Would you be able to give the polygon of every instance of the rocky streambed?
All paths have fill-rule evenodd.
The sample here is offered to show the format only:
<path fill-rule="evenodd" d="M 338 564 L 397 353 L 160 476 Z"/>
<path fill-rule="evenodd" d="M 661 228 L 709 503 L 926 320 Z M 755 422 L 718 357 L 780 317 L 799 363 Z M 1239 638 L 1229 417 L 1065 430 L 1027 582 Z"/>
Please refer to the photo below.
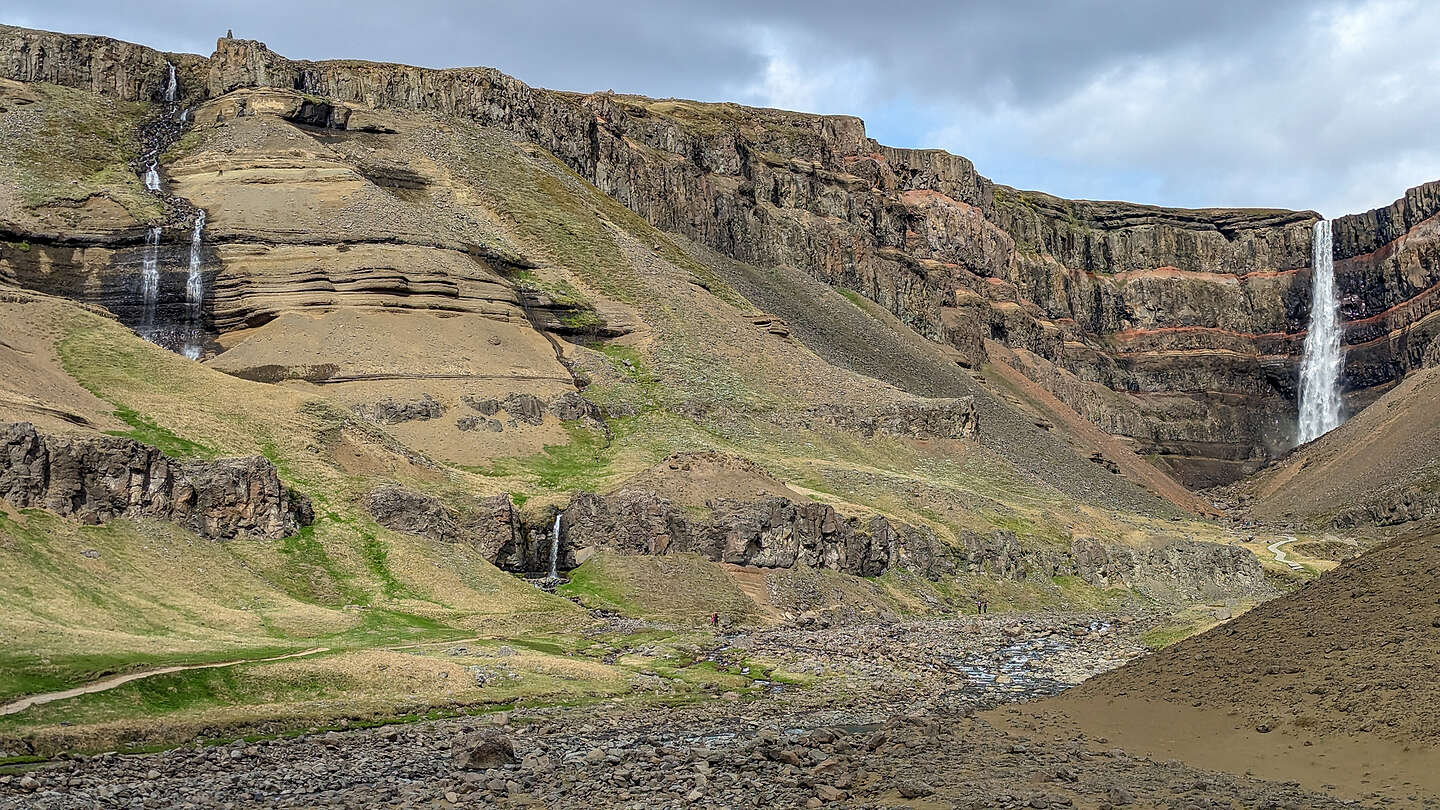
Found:
<path fill-rule="evenodd" d="M 1076 738 L 1067 744 L 1041 743 L 1008 735 L 975 715 L 981 709 L 1056 692 L 1143 652 L 1136 635 L 1146 623 L 1105 616 L 1027 616 L 859 624 L 840 627 L 787 627 L 721 636 L 702 656 L 720 665 L 759 659 L 776 662 L 798 682 L 769 684 L 755 697 L 725 692 L 679 706 L 644 700 L 549 708 L 351 731 L 313 732 L 291 739 L 181 748 L 154 755 L 75 757 L 0 778 L 0 808 L 446 807 L 655 808 L 924 807 L 1100 807 L 1167 802 L 1174 807 L 1326 807 L 1340 804 L 1287 785 L 1206 773 L 1115 749 L 1102 740 Z"/>

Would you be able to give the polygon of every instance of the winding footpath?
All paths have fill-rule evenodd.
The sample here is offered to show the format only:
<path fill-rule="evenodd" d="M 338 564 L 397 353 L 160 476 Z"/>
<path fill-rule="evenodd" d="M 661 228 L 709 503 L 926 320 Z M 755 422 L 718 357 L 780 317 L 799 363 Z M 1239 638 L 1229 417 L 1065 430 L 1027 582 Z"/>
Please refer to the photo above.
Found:
<path fill-rule="evenodd" d="M 28 696 L 0 706 L 0 716 L 15 714 L 37 705 L 110 690 L 130 682 L 165 674 L 193 670 L 231 667 L 242 664 L 263 663 L 305 657 L 329 651 L 329 647 L 319 647 L 308 650 L 260 659 L 241 659 L 223 662 L 171 666 L 116 675 L 70 689 Z"/>
<path fill-rule="evenodd" d="M 1286 552 L 1281 549 L 1281 547 L 1290 543 L 1296 542 L 1297 538 L 1293 536 L 1287 536 L 1284 540 L 1278 541 L 1267 546 L 1267 548 L 1274 556 L 1276 562 L 1284 564 L 1288 566 L 1293 570 L 1302 570 L 1303 566 L 1288 559 Z"/>

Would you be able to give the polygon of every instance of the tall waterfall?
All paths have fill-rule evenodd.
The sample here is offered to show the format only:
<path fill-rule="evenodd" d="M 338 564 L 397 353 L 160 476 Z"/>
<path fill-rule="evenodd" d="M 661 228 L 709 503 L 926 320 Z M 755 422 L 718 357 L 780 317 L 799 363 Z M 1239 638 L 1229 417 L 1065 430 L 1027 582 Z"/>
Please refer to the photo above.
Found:
<path fill-rule="evenodd" d="M 164 98 L 165 102 L 172 103 L 176 102 L 178 90 L 175 65 L 167 61 L 168 77 Z"/>
<path fill-rule="evenodd" d="M 547 579 L 551 581 L 556 581 L 559 579 L 558 574 L 558 560 L 561 520 L 562 514 L 557 513 L 552 530 L 552 537 L 550 557 L 550 565 Z"/>
<path fill-rule="evenodd" d="M 146 339 L 154 340 L 156 336 L 156 319 L 159 291 L 158 251 L 161 234 L 161 228 L 153 226 L 147 232 L 145 248 L 142 261 L 141 289 L 143 312 L 141 333 Z"/>
<path fill-rule="evenodd" d="M 1337 296 L 1333 265 L 1331 223 L 1327 220 L 1315 222 L 1313 239 L 1311 314 L 1301 367 L 1300 390 L 1299 439 L 1301 443 L 1312 441 L 1339 426 L 1342 420 L 1342 404 L 1339 378 L 1343 363 Z"/>
<path fill-rule="evenodd" d="M 201 322 L 203 308 L 204 286 L 202 258 L 202 239 L 206 216 L 205 212 L 202 208 L 198 213 L 194 224 L 190 246 L 186 292 L 186 327 L 182 353 L 190 359 L 198 359 L 202 348 L 200 344 Z"/>

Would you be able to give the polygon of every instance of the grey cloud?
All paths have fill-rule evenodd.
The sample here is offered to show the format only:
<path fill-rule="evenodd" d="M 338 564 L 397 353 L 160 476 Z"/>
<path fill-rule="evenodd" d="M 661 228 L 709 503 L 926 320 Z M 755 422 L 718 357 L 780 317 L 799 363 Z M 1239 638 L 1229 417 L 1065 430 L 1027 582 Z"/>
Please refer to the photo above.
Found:
<path fill-rule="evenodd" d="M 266 41 L 278 52 L 300 58 L 362 58 L 433 66 L 490 65 L 539 86 L 805 107 L 814 111 L 858 114 L 895 146 L 941 146 L 968 156 L 996 180 L 1073 196 L 1125 198 L 1173 205 L 1282 205 L 1338 213 L 1388 202 L 1407 186 L 1440 176 L 1440 146 L 1429 143 L 1440 122 L 1440 95 L 1430 90 L 1440 77 L 1433 45 L 1440 33 L 1440 11 L 1419 0 L 1217 0 L 1190 3 L 1171 0 L 939 0 L 884 4 L 846 0 L 733 0 L 727 3 L 627 2 L 313 2 L 263 0 L 202 3 L 21 0 L 0 14 L 8 22 L 67 31 L 101 33 L 170 49 L 208 53 L 224 29 Z"/>

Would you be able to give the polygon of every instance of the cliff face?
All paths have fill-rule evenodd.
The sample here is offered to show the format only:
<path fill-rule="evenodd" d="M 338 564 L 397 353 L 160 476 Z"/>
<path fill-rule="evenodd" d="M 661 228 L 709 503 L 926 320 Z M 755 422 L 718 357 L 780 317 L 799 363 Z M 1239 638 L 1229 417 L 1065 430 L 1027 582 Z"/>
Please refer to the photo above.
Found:
<path fill-rule="evenodd" d="M 1155 548 L 1125 548 L 1077 537 L 1067 549 L 1027 550 L 1011 532 L 966 533 L 955 547 L 937 538 L 932 530 L 893 522 L 880 515 L 863 518 L 845 515 L 826 504 L 796 501 L 780 495 L 748 499 L 717 498 L 705 510 L 687 509 L 651 490 L 625 489 L 606 495 L 577 491 L 562 511 L 546 512 L 540 523 L 526 526 L 504 496 L 475 500 L 464 514 L 456 514 L 432 497 L 391 486 L 372 492 L 366 507 L 381 525 L 439 542 L 473 544 L 491 562 L 511 572 L 546 573 L 554 541 L 558 572 L 573 569 L 600 549 L 647 556 L 690 552 L 714 561 L 759 568 L 809 567 L 874 577 L 898 567 L 934 579 L 966 574 L 1023 581 L 1032 576 L 1076 576 L 1097 587 L 1130 587 L 1157 598 L 1201 599 L 1220 594 L 1274 594 L 1256 557 L 1242 549 L 1201 542 L 1178 542 Z"/>
<path fill-rule="evenodd" d="M 192 97 L 200 93 L 206 59 L 198 55 L 165 53 L 143 46 L 100 36 L 72 35 L 0 25 L 0 76 L 24 82 L 43 82 L 76 88 L 129 101 L 157 101 L 162 99 L 168 79 L 167 61 L 177 67 L 177 82 L 183 95 Z"/>
<path fill-rule="evenodd" d="M 227 539 L 248 535 L 273 539 L 289 536 L 312 519 L 309 500 L 284 488 L 271 462 L 259 457 L 205 461 L 181 461 L 170 458 L 155 448 L 130 439 L 42 434 L 27 422 L 0 425 L 0 498 L 17 507 L 39 507 L 94 525 L 114 519 L 146 517 L 174 521 L 204 537 Z"/>
<path fill-rule="evenodd" d="M 991 184 L 965 159 L 938 151 L 890 148 L 869 140 L 859 119 L 603 94 L 581 95 L 537 90 L 492 69 L 439 70 L 352 61 L 310 62 L 285 59 L 257 42 L 226 38 L 209 60 L 181 59 L 184 89 L 211 98 L 246 88 L 279 87 L 322 97 L 331 104 L 468 117 L 545 148 L 590 182 L 652 223 L 747 263 L 794 268 L 872 298 L 926 337 L 955 346 L 971 364 L 982 362 L 987 339 L 1017 349 L 1010 361 L 1077 411 L 1195 486 L 1225 482 L 1254 469 L 1292 444 L 1297 367 L 1308 319 L 1312 212 L 1219 209 L 1183 210 L 1110 202 L 1071 201 Z M 1349 402 L 1358 409 L 1415 367 L 1440 327 L 1440 260 L 1435 256 L 1440 184 L 1417 187 L 1389 208 L 1338 219 L 1334 225 L 1338 281 L 1344 300 Z M 7 77 L 58 81 L 136 99 L 153 97 L 160 74 L 145 66 L 168 57 L 99 38 L 73 38 L 0 28 L 7 40 Z"/>

